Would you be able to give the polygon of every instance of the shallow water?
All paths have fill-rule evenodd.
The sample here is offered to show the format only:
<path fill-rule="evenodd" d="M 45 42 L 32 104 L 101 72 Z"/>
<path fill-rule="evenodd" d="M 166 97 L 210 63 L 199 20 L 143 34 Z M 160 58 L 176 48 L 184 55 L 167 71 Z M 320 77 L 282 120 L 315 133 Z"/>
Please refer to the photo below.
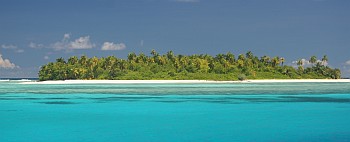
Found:
<path fill-rule="evenodd" d="M 192 84 L 93 84 L 57 85 L 26 85 L 15 82 L 0 82 L 0 142 L 15 141 L 125 141 L 268 141 L 350 141 L 350 83 L 272 83 Z"/>

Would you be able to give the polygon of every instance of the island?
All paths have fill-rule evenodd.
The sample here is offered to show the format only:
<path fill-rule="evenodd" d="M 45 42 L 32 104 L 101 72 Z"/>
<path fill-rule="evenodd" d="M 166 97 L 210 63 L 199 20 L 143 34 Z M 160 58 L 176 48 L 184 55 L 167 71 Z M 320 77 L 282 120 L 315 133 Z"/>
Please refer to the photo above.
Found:
<path fill-rule="evenodd" d="M 123 59 L 112 56 L 104 57 L 100 58 L 96 57 L 89 58 L 84 55 L 79 58 L 76 55 L 71 57 L 66 61 L 63 57 L 56 59 L 56 62 L 50 62 L 42 66 L 39 73 L 39 81 L 56 80 L 201 80 L 224 81 L 231 81 L 251 79 L 253 80 L 262 79 L 337 79 L 341 78 L 341 71 L 338 69 L 334 69 L 327 66 L 328 57 L 325 55 L 319 60 L 316 56 L 312 56 L 308 62 L 311 66 L 305 66 L 305 60 L 301 59 L 297 61 L 297 67 L 289 66 L 284 64 L 285 58 L 276 56 L 276 57 L 263 56 L 259 58 L 249 51 L 245 54 L 240 54 L 236 57 L 230 52 L 213 56 L 207 54 L 181 55 L 175 55 L 172 51 L 168 51 L 166 54 L 162 55 L 152 50 L 149 57 L 143 53 L 138 54 L 132 53 L 128 54 L 127 59 Z"/>

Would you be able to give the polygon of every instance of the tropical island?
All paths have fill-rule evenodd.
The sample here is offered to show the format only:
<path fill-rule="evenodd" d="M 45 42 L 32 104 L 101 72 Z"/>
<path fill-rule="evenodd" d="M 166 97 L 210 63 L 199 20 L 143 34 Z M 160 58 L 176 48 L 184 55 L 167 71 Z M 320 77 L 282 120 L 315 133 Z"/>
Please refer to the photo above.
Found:
<path fill-rule="evenodd" d="M 226 81 L 230 81 L 252 79 L 340 79 L 341 75 L 341 70 L 330 68 L 325 63 L 329 60 L 325 54 L 322 59 L 318 60 L 316 56 L 312 56 L 308 62 L 313 65 L 305 68 L 304 61 L 300 59 L 297 62 L 298 67 L 289 66 L 284 64 L 285 60 L 283 57 L 275 57 L 263 56 L 259 58 L 249 51 L 245 54 L 239 54 L 237 58 L 230 52 L 223 54 L 217 54 L 215 57 L 207 54 L 181 55 L 176 55 L 171 51 L 166 52 L 163 56 L 152 49 L 150 57 L 142 53 L 138 55 L 134 53 L 129 53 L 126 60 L 112 56 L 99 58 L 95 57 L 89 58 L 84 55 L 79 58 L 75 56 L 70 57 L 67 61 L 61 57 L 52 62 L 42 66 L 39 72 L 39 81 L 54 80 L 203 80 Z"/>

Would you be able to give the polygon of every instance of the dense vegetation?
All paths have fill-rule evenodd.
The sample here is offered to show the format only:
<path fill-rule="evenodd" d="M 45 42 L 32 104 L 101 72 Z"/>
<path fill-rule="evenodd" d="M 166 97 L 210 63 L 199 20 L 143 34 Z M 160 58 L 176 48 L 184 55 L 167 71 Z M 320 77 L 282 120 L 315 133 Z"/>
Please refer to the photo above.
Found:
<path fill-rule="evenodd" d="M 175 55 L 171 50 L 164 55 L 161 55 L 152 49 L 151 56 L 147 56 L 142 53 L 138 55 L 134 53 L 129 53 L 126 59 L 121 59 L 114 56 L 110 56 L 102 58 L 82 56 L 79 58 L 75 56 L 70 57 L 67 61 L 62 58 L 56 59 L 56 62 L 51 62 L 42 66 L 39 72 L 39 80 L 45 80 L 92 79 L 127 80 L 167 80 L 171 79 L 178 80 L 223 80 L 266 79 L 277 79 L 326 78 L 336 79 L 341 77 L 341 73 L 339 69 L 333 69 L 325 65 L 328 60 L 326 54 L 320 61 L 314 56 L 311 57 L 309 62 L 312 66 L 305 68 L 303 59 L 298 61 L 298 69 L 291 66 L 284 65 L 285 58 L 264 56 L 259 58 L 249 51 L 244 55 L 240 53 L 236 59 L 235 55 L 229 52 L 226 54 L 219 54 L 214 57 L 206 54 L 185 56 L 187 55 Z"/>

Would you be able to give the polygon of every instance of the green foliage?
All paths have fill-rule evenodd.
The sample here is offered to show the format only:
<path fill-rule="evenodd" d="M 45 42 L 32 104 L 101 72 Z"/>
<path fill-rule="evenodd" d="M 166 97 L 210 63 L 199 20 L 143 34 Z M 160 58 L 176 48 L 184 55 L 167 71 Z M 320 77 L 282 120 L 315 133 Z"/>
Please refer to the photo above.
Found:
<path fill-rule="evenodd" d="M 322 58 L 322 62 L 318 62 L 315 56 L 311 57 L 309 61 L 313 63 L 312 67 L 305 68 L 301 59 L 298 62 L 298 68 L 296 69 L 290 66 L 283 65 L 285 59 L 282 57 L 275 57 L 263 56 L 260 59 L 250 51 L 245 54 L 240 54 L 235 59 L 235 55 L 230 52 L 223 54 L 219 54 L 214 57 L 207 54 L 195 55 L 175 55 L 171 50 L 164 55 L 159 54 L 153 49 L 150 57 L 142 53 L 138 55 L 134 53 L 129 53 L 126 60 L 118 58 L 114 56 L 109 56 L 105 58 L 99 58 L 95 57 L 89 58 L 84 55 L 79 58 L 75 56 L 70 57 L 67 61 L 63 58 L 59 58 L 55 61 L 42 66 L 39 72 L 39 80 L 54 80 L 79 79 L 88 80 L 97 79 L 120 80 L 207 80 L 230 80 L 261 79 L 290 79 L 313 78 L 331 78 L 335 79 L 340 78 L 341 74 L 340 69 L 333 69 L 324 65 L 328 60 L 326 55 Z"/>
<path fill-rule="evenodd" d="M 242 81 L 247 79 L 246 75 L 244 74 L 239 74 L 238 76 L 238 80 Z"/>

